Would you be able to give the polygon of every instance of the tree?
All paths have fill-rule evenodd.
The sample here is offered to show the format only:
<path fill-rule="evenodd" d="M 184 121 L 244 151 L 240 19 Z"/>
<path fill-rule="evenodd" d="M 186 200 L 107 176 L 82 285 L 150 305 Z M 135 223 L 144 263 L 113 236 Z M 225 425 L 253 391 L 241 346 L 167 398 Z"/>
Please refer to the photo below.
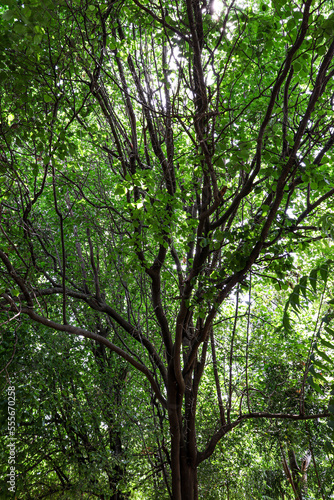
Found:
<path fill-rule="evenodd" d="M 330 355 L 333 348 L 328 283 L 332 264 L 330 239 L 333 216 L 333 24 L 330 2 L 299 1 L 293 4 L 278 0 L 269 5 L 254 1 L 245 6 L 231 0 L 218 13 L 212 3 L 191 0 L 154 3 L 124 0 L 101 4 L 93 1 L 17 2 L 8 0 L 2 23 L 4 57 L 1 70 L 1 139 L 2 195 L 1 208 L 2 314 L 5 321 L 19 315 L 57 331 L 93 339 L 123 359 L 146 378 L 156 404 L 168 414 L 169 448 L 162 447 L 171 468 L 170 496 L 174 500 L 198 499 L 197 467 L 210 457 L 223 437 L 249 420 L 313 420 L 330 415 L 330 381 L 310 363 L 322 363 L 326 373 L 332 358 L 318 348 L 315 339 L 317 333 Z M 313 301 L 319 312 L 303 332 L 291 315 Z M 97 313 L 103 332 L 112 331 L 114 340 L 91 327 Z M 266 295 L 272 299 L 263 310 Z"/>
<path fill-rule="evenodd" d="M 114 500 L 123 500 L 128 497 L 120 492 L 128 490 L 124 484 L 125 464 L 129 456 L 127 449 L 129 445 L 128 427 L 130 402 L 127 406 L 123 400 L 125 395 L 125 377 L 129 374 L 125 363 L 103 352 L 103 346 L 87 346 L 83 351 L 81 340 L 74 338 L 60 339 L 43 327 L 34 328 L 25 321 L 18 325 L 15 355 L 8 369 L 9 375 L 16 384 L 16 419 L 17 423 L 16 438 L 19 445 L 17 453 L 17 486 L 21 498 L 58 498 L 65 494 L 67 498 L 80 498 L 84 494 Z M 3 445 L 1 454 L 2 478 L 7 476 L 7 448 Z M 7 431 L 7 412 L 1 412 L 1 435 Z M 4 480 L 0 498 L 8 498 L 7 484 Z M 4 348 L 11 354 L 11 346 L 2 344 L 2 355 L 5 360 Z M 1 401 L 2 407 L 7 401 Z"/>

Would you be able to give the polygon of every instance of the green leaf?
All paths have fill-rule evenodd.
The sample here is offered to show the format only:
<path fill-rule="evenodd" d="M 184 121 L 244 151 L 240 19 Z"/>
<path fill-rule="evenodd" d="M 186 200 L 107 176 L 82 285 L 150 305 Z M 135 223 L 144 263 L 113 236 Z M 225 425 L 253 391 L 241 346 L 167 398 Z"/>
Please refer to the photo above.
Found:
<path fill-rule="evenodd" d="M 317 353 L 320 357 L 328 362 L 332 365 L 333 365 L 333 361 L 331 359 L 328 355 L 321 351 L 317 348 Z"/>
<path fill-rule="evenodd" d="M 334 349 L 334 345 L 329 342 L 322 337 L 320 339 L 320 343 L 324 346 L 330 348 L 330 349 Z"/>
<path fill-rule="evenodd" d="M 326 332 L 330 334 L 334 337 L 334 330 L 331 328 L 327 326 L 325 326 L 324 329 Z"/>
<path fill-rule="evenodd" d="M 322 381 L 326 383 L 324 384 L 328 384 L 328 380 L 321 374 L 323 373 L 316 372 L 315 374 L 315 378 L 318 380 L 322 380 Z"/>
<path fill-rule="evenodd" d="M 327 452 L 332 453 L 334 453 L 334 448 L 331 442 L 330 441 L 326 441 L 325 445 L 324 446 Z"/>
<path fill-rule="evenodd" d="M 296 27 L 296 22 L 294 18 L 290 18 L 287 23 L 286 26 L 287 31 L 290 31 Z M 295 66 L 295 63 L 294 64 Z"/>
<path fill-rule="evenodd" d="M 33 39 L 33 43 L 37 45 L 38 44 L 40 44 L 43 38 L 43 35 L 42 35 L 36 34 L 38 35 L 35 35 Z"/>
<path fill-rule="evenodd" d="M 325 371 L 326 373 L 328 370 L 328 366 L 325 365 L 318 360 L 317 359 L 313 359 L 313 364 L 317 366 L 319 368 Z"/>
<path fill-rule="evenodd" d="M 298 285 L 294 288 L 294 290 L 290 296 L 289 301 L 292 307 L 297 311 L 299 310 L 300 306 L 300 304 L 299 293 L 300 289 Z"/>
<path fill-rule="evenodd" d="M 295 73 L 299 73 L 302 69 L 302 63 L 301 65 L 300 61 L 295 61 L 293 64 L 293 68 Z"/>
<path fill-rule="evenodd" d="M 327 282 L 329 272 L 329 268 L 328 264 L 323 264 L 320 268 L 320 274 L 324 282 Z"/>
<path fill-rule="evenodd" d="M 2 15 L 2 18 L 7 21 L 12 19 L 15 15 L 15 11 L 11 10 L 9 10 L 5 11 Z"/>
<path fill-rule="evenodd" d="M 316 373 L 313 365 L 310 365 L 309 370 L 309 371 L 312 375 L 316 375 Z"/>
<path fill-rule="evenodd" d="M 307 276 L 303 276 L 300 280 L 299 284 L 300 290 L 301 290 L 304 297 L 305 298 L 307 298 L 307 282 L 308 278 Z"/>
<path fill-rule="evenodd" d="M 322 55 L 326 54 L 327 48 L 325 44 L 324 45 L 318 46 L 316 49 L 316 53 L 321 56 Z"/>
<path fill-rule="evenodd" d="M 44 94 L 43 97 L 44 101 L 47 103 L 51 102 L 53 101 L 53 97 L 48 94 Z"/>
<path fill-rule="evenodd" d="M 323 392 L 322 390 L 316 382 L 314 382 L 313 377 L 311 377 L 311 376 L 307 378 L 307 380 L 311 387 L 317 392 L 321 394 L 323 394 Z"/>
<path fill-rule="evenodd" d="M 26 31 L 26 26 L 23 24 L 19 22 L 16 22 L 13 28 L 15 32 L 21 35 L 25 33 Z"/>
<path fill-rule="evenodd" d="M 290 330 L 291 328 L 289 315 L 286 311 L 283 316 L 283 325 L 285 329 L 286 330 Z"/>
<path fill-rule="evenodd" d="M 328 411 L 329 411 L 334 414 L 334 404 L 328 406 Z"/>
<path fill-rule="evenodd" d="M 317 269 L 313 269 L 310 273 L 309 278 L 310 285 L 312 286 L 314 293 L 316 293 L 317 285 Z"/>

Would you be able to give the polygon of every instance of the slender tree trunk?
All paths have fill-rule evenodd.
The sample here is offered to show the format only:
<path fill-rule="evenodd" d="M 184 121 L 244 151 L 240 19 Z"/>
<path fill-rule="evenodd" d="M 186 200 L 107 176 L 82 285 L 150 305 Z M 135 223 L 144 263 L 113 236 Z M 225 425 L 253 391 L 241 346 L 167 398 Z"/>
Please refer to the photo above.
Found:
<path fill-rule="evenodd" d="M 290 446 L 288 452 L 289 462 L 288 466 L 283 449 L 282 445 L 281 448 L 282 456 L 283 462 L 283 466 L 285 474 L 293 489 L 295 496 L 295 500 L 303 500 L 304 494 L 307 495 L 307 470 L 309 466 L 311 459 L 311 454 L 308 450 L 303 457 L 301 467 L 298 465 L 294 451 Z"/>
<path fill-rule="evenodd" d="M 296 457 L 293 449 L 289 447 L 288 453 L 290 469 L 292 478 L 294 485 L 294 489 L 296 497 L 296 500 L 303 500 L 302 490 L 301 483 L 301 473 L 299 465 L 297 463 Z"/>
<path fill-rule="evenodd" d="M 116 493 L 115 492 L 111 498 L 111 500 L 125 500 L 125 498 L 121 493 L 117 492 Z"/>

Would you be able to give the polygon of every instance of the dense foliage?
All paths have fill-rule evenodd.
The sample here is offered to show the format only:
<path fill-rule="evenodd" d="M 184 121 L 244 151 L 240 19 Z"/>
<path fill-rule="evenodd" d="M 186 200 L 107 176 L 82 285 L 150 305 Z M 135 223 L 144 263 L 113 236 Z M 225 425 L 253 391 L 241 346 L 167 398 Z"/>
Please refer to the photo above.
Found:
<path fill-rule="evenodd" d="M 334 337 L 333 314 L 334 128 L 334 18 L 332 1 L 212 2 L 193 0 L 163 2 L 70 0 L 20 2 L 7 0 L 0 23 L 0 83 L 0 313 L 2 324 L 3 387 L 17 385 L 17 433 L 19 441 L 17 495 L 21 499 L 38 498 L 165 499 L 182 500 L 233 498 L 330 498 L 332 490 L 334 408 L 333 363 Z M 5 444 L 7 399 L 3 399 L 2 435 Z M 6 447 L 2 453 L 6 473 Z M 3 498 L 9 497 L 4 483 Z"/>

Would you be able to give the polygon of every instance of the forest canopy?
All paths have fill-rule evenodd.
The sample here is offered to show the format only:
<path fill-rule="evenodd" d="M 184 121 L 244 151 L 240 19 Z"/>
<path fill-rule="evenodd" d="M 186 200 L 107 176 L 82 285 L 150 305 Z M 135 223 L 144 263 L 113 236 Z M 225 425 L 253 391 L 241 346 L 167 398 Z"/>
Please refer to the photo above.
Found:
<path fill-rule="evenodd" d="M 334 167 L 334 3 L 330 0 L 213 1 L 79 0 L 6 0 L 0 8 L 0 218 L 1 420 L 1 472 L 8 474 L 8 387 L 16 387 L 16 496 L 21 499 L 63 498 L 207 500 L 214 499 L 324 499 L 333 497 L 334 445 L 334 312 L 333 280 Z M 8 483 L 2 482 L 1 498 L 8 498 Z"/>

